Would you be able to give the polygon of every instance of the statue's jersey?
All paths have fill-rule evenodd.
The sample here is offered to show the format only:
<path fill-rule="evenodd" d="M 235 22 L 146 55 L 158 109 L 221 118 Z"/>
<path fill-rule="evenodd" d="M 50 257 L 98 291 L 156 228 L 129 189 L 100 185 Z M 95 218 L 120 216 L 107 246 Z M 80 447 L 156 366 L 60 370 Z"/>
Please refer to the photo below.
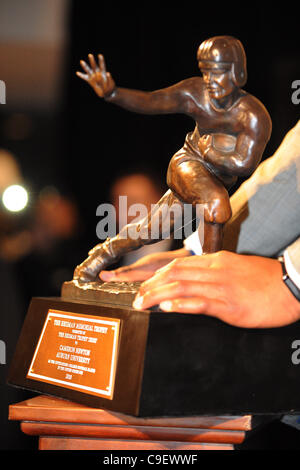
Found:
<path fill-rule="evenodd" d="M 187 134 L 183 148 L 179 151 L 181 155 L 186 154 L 186 159 L 199 159 L 205 167 L 222 181 L 227 189 L 237 181 L 237 176 L 226 172 L 216 168 L 211 164 L 203 159 L 199 146 L 199 139 L 204 135 L 212 135 L 214 148 L 230 156 L 235 150 L 236 143 L 238 138 L 242 140 L 244 136 L 251 136 L 254 140 L 260 137 L 259 134 L 265 131 L 269 134 L 267 127 L 263 121 L 257 129 L 258 116 L 262 115 L 262 109 L 267 112 L 261 102 L 251 95 L 242 90 L 239 90 L 239 96 L 232 106 L 226 109 L 216 108 L 210 98 L 202 78 L 195 77 L 184 81 L 176 85 L 185 90 L 186 99 L 183 113 L 188 115 L 195 120 L 196 126 L 193 132 Z"/>

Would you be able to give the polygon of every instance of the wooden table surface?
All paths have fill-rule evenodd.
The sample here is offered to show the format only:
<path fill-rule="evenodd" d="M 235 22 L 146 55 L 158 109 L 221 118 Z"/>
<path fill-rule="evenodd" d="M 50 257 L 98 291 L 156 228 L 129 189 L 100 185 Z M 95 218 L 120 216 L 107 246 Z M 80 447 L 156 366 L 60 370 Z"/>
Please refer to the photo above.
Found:
<path fill-rule="evenodd" d="M 247 431 L 251 430 L 254 424 L 253 417 L 249 415 L 241 416 L 205 416 L 183 417 L 141 418 L 105 410 L 92 408 L 57 398 L 41 395 L 9 406 L 9 419 L 20 421 L 21 430 L 28 435 L 39 436 L 39 450 L 46 450 L 169 450 L 233 450 L 235 444 L 243 443 Z"/>

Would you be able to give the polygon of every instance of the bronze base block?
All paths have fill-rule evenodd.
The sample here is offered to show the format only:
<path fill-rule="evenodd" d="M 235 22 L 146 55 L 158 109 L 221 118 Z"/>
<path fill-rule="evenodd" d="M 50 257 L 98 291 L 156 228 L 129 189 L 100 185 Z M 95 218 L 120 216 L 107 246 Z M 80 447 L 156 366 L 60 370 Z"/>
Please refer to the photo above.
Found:
<path fill-rule="evenodd" d="M 140 286 L 141 282 L 96 282 L 81 282 L 77 280 L 73 280 L 64 283 L 62 287 L 61 296 L 62 300 L 71 300 L 90 301 L 99 303 L 104 302 L 105 304 L 109 304 L 125 306 L 131 306 Z"/>

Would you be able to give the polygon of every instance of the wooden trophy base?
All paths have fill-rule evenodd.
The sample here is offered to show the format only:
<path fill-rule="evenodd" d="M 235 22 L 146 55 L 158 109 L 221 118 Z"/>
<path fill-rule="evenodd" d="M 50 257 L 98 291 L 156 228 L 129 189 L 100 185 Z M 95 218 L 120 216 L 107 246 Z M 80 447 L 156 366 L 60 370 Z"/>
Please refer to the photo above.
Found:
<path fill-rule="evenodd" d="M 166 313 L 158 311 L 137 311 L 130 307 L 139 284 L 112 285 L 108 283 L 83 288 L 73 283 L 65 283 L 61 298 L 33 298 L 27 314 L 11 366 L 8 380 L 10 384 L 97 408 L 101 408 L 143 417 L 166 416 L 270 414 L 300 413 L 300 376 L 298 367 L 292 363 L 292 342 L 300 337 L 300 322 L 283 328 L 267 329 L 245 329 L 233 327 L 213 318 L 201 315 Z"/>
<path fill-rule="evenodd" d="M 21 430 L 28 435 L 39 437 L 39 450 L 103 450 L 107 451 L 124 450 L 188 451 L 209 450 L 234 450 L 235 446 L 241 444 L 253 430 L 258 428 L 267 422 L 264 418 L 247 415 L 243 416 L 211 416 L 175 417 L 141 418 L 101 409 L 88 407 L 65 400 L 42 395 L 9 406 L 9 419 L 19 421 Z"/>

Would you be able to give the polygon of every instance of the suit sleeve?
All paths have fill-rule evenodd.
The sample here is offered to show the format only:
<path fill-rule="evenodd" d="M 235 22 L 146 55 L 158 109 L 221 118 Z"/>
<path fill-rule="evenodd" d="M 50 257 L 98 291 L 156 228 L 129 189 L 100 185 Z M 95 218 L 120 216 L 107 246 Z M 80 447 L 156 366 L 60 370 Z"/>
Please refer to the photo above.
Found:
<path fill-rule="evenodd" d="M 241 253 L 273 257 L 281 253 L 300 236 L 300 120 L 295 127 L 290 130 L 273 156 L 262 162 L 252 176 L 241 185 L 231 198 L 232 217 L 225 227 L 224 232 L 224 249 Z"/>

